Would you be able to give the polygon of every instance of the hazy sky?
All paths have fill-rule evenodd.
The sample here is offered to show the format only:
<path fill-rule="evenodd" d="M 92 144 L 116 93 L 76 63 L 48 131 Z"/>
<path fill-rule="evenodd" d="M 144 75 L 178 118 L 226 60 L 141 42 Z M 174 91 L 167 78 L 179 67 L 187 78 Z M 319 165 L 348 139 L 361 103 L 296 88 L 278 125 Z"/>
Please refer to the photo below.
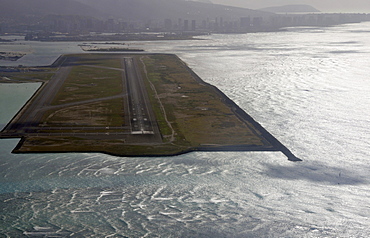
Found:
<path fill-rule="evenodd" d="M 265 7 L 274 6 L 293 4 L 306 4 L 311 5 L 324 12 L 351 12 L 370 13 L 370 0 L 210 0 L 214 3 L 218 4 L 231 5 L 241 7 L 256 9 Z"/>

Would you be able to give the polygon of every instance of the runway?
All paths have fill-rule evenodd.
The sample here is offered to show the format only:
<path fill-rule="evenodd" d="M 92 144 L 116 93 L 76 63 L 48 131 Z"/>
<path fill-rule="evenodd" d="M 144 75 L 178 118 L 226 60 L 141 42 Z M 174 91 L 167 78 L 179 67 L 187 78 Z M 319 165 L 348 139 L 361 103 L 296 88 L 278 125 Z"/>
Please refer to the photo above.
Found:
<path fill-rule="evenodd" d="M 26 136 L 45 136 L 49 137 L 56 136 L 68 136 L 106 138 L 110 136 L 115 138 L 119 136 L 128 141 L 134 143 L 158 143 L 162 142 L 161 136 L 148 96 L 145 85 L 135 58 L 121 55 L 117 56 L 121 61 L 121 68 L 110 68 L 108 69 L 122 71 L 122 82 L 123 89 L 121 94 L 100 98 L 58 105 L 50 105 L 58 91 L 62 89 L 65 81 L 69 75 L 75 63 L 73 58 L 66 56 L 62 57 L 56 73 L 52 79 L 43 85 L 5 128 L 0 134 L 1 138 L 16 138 Z M 125 125 L 113 127 L 92 125 L 82 126 L 69 126 L 71 125 L 53 127 L 42 125 L 42 118 L 47 111 L 54 110 L 101 101 L 107 100 L 117 98 L 124 98 L 124 117 Z M 101 66 L 87 65 L 88 66 L 99 68 L 109 68 Z M 116 112 L 121 114 L 123 112 Z"/>
<path fill-rule="evenodd" d="M 139 75 L 136 67 L 136 63 L 133 58 L 124 58 L 124 63 L 127 82 L 128 97 L 129 103 L 129 114 L 131 129 L 131 134 L 154 134 L 152 121 L 148 106 L 148 99 L 145 97 L 146 93 L 145 86 L 142 79 L 141 75 Z"/>
<path fill-rule="evenodd" d="M 44 108 L 50 106 L 50 104 L 67 77 L 71 71 L 72 67 L 68 66 L 62 67 L 66 59 L 65 57 L 62 62 L 55 75 L 46 83 L 39 89 L 31 99 L 21 110 L 16 116 L 4 129 L 7 133 L 14 132 L 32 133 L 31 127 L 38 126 L 43 115 L 44 114 L 39 112 Z"/>

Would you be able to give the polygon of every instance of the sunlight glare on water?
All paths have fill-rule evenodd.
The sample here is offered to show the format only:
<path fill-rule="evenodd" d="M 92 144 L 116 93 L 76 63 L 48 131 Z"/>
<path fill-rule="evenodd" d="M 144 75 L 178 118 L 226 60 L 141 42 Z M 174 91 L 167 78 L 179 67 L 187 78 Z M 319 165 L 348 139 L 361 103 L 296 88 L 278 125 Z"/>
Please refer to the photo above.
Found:
<path fill-rule="evenodd" d="M 289 162 L 283 154 L 276 152 L 240 152 L 194 153 L 168 158 L 120 158 L 99 154 L 31 154 L 15 155 L 10 153 L 19 140 L 1 140 L 0 172 L 1 176 L 0 192 L 2 224 L 0 233 L 15 236 L 31 232 L 41 235 L 45 227 L 51 232 L 60 232 L 77 237 L 248 237 L 366 237 L 370 235 L 369 222 L 370 206 L 369 172 L 370 110 L 370 84 L 369 79 L 370 51 L 369 22 L 328 28 L 292 28 L 285 32 L 238 35 L 219 35 L 205 36 L 206 40 L 170 42 L 147 42 L 142 45 L 149 52 L 176 53 L 203 79 L 219 88 L 304 161 L 297 163 Z M 1 94 L 1 101 L 8 99 Z M 9 117 L 15 112 L 7 111 Z"/>

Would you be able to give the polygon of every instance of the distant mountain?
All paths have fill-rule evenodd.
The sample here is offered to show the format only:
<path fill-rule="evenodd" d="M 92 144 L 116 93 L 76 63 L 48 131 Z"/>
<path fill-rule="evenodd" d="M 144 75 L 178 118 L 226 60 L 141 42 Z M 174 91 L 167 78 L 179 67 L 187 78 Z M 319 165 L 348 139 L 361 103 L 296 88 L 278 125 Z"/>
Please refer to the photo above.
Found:
<path fill-rule="evenodd" d="M 260 9 L 258 10 L 264 11 L 276 13 L 291 13 L 298 12 L 302 13 L 307 12 L 320 12 L 319 10 L 313 7 L 314 6 L 299 4 L 301 5 L 289 5 L 279 6 L 269 7 Z"/>
<path fill-rule="evenodd" d="M 222 17 L 226 19 L 235 19 L 247 16 L 253 17 L 258 16 L 267 16 L 272 14 L 270 13 L 243 8 L 231 7 L 210 3 L 206 0 L 196 1 L 174 0 L 94 0 L 75 0 L 79 2 L 97 9 L 102 12 L 107 16 L 115 18 L 138 20 L 155 20 L 168 18 L 169 19 L 176 19 L 180 18 L 185 19 L 203 20 L 208 18 L 213 20 L 217 17 Z"/>
<path fill-rule="evenodd" d="M 0 20 L 3 19 L 7 20 L 12 19 L 25 19 L 25 17 L 42 17 L 48 15 L 76 15 L 107 19 L 110 18 L 118 19 L 139 21 L 162 20 L 166 18 L 176 20 L 180 18 L 191 20 L 206 20 L 207 18 L 211 20 L 222 17 L 226 20 L 233 19 L 237 19 L 241 17 L 256 17 L 269 16 L 273 13 L 262 12 L 262 11 L 234 7 L 230 7 L 223 5 L 213 4 L 208 0 L 198 0 L 194 1 L 178 0 L 0 0 Z"/>
<path fill-rule="evenodd" d="M 208 3 L 213 3 L 209 0 L 188 0 L 191 1 L 199 2 Z"/>
<path fill-rule="evenodd" d="M 0 0 L 0 16 L 13 18 L 29 16 L 42 16 L 51 14 L 64 15 L 79 15 L 90 16 L 99 15 L 102 13 L 100 11 L 94 8 L 79 2 L 72 0 Z"/>

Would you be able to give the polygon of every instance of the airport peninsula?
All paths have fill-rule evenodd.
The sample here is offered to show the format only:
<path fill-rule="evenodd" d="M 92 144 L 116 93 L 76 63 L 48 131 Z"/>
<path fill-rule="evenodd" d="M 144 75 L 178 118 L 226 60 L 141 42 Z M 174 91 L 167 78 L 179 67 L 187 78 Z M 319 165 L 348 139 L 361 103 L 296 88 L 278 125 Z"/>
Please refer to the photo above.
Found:
<path fill-rule="evenodd" d="M 282 144 L 217 88 L 204 82 L 174 54 L 127 54 L 90 53 L 88 54 L 62 55 L 53 65 L 36 70 L 35 78 L 43 74 L 50 76 L 34 95 L 0 133 L 0 138 L 22 138 L 13 153 L 99 152 L 119 156 L 172 156 L 194 151 L 281 151 L 292 161 L 301 161 Z M 25 72 L 8 73 L 7 78 L 17 77 Z"/>

